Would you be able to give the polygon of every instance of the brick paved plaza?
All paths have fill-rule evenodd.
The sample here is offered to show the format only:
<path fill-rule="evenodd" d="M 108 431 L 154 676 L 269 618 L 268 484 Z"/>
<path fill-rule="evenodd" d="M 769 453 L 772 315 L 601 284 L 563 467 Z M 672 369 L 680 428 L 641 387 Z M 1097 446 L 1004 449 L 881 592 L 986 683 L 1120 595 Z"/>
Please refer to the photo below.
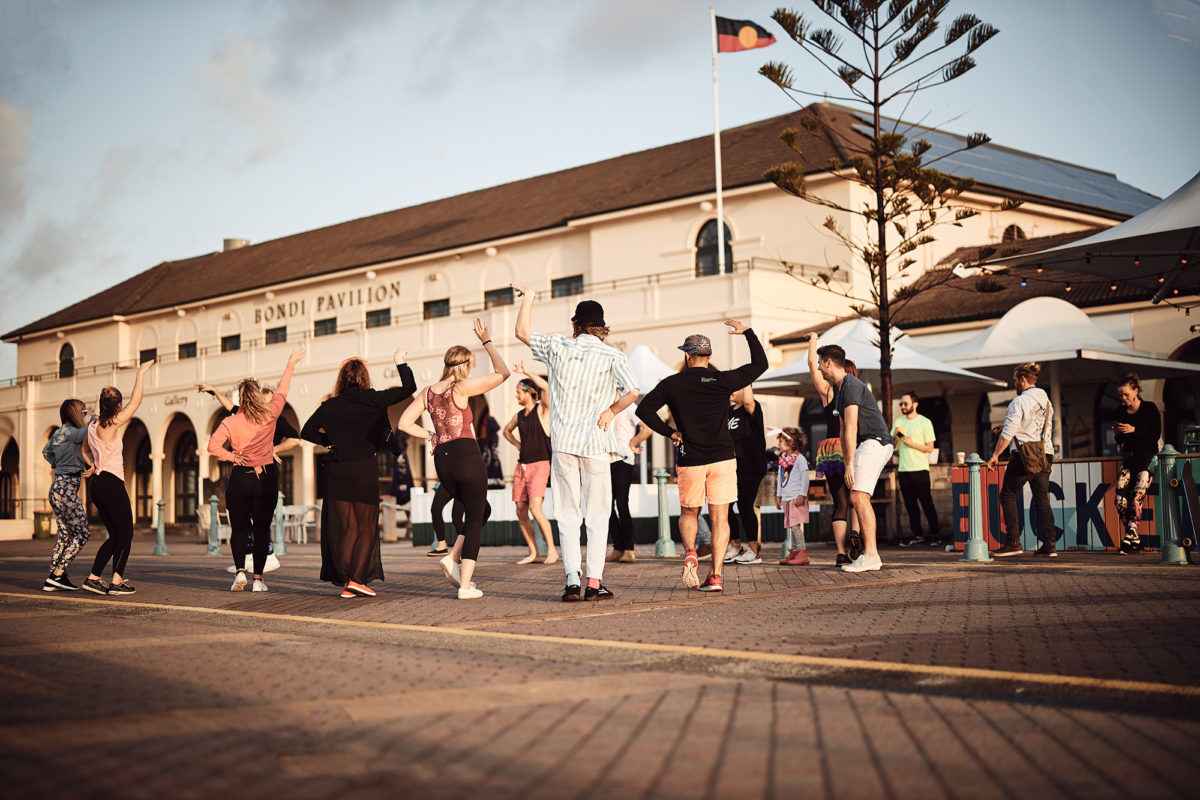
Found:
<path fill-rule="evenodd" d="M 703 595 L 680 586 L 678 560 L 609 565 L 605 582 L 617 593 L 614 602 L 562 604 L 560 566 L 516 567 L 516 548 L 484 548 L 477 575 L 484 599 L 458 602 L 432 559 L 407 545 L 384 546 L 386 576 L 376 599 L 343 600 L 318 578 L 318 545 L 292 546 L 265 594 L 230 594 L 226 557 L 206 557 L 200 544 L 171 540 L 169 557 L 151 556 L 153 541 L 138 539 L 127 575 L 139 591 L 126 599 L 40 591 L 51 542 L 0 542 L 0 655 L 2 759 L 7 796 L 140 797 L 782 798 L 1195 797 L 1200 791 L 1200 645 L 1196 638 L 1200 568 L 1160 567 L 1156 557 L 1067 552 L 1053 563 L 1027 556 L 989 565 L 964 564 L 956 554 L 883 550 L 885 570 L 854 576 L 833 569 L 833 550 L 814 547 L 812 567 L 727 566 L 725 596 Z M 85 578 L 95 539 L 76 562 L 73 578 Z"/>

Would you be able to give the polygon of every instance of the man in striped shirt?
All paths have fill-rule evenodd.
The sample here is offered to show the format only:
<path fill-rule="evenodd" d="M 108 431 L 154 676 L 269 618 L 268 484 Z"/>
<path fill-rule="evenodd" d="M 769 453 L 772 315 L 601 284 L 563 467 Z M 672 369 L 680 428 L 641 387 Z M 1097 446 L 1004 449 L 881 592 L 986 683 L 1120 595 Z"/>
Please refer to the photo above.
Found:
<path fill-rule="evenodd" d="M 573 335 L 534 333 L 531 326 L 533 293 L 526 289 L 513 287 L 523 298 L 516 325 L 516 337 L 529 346 L 535 359 L 547 364 L 551 418 L 551 481 L 566 580 L 563 602 L 580 601 L 582 558 L 580 542 L 581 523 L 587 528 L 587 586 L 582 599 L 590 601 L 613 598 L 613 593 L 601 584 L 605 561 L 608 521 L 612 504 L 610 463 L 621 457 L 623 452 L 612 424 L 614 416 L 634 402 L 639 391 L 625 354 L 603 342 L 610 330 L 605 326 L 602 306 L 594 301 L 580 301 L 572 318 Z"/>

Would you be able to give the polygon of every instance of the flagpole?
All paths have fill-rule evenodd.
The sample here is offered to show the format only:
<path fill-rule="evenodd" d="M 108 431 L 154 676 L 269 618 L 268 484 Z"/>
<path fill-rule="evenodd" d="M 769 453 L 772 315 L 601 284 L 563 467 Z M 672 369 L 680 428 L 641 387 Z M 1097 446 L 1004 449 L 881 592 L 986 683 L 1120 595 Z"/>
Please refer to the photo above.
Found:
<path fill-rule="evenodd" d="M 725 257 L 725 229 L 723 211 L 723 196 L 722 173 L 718 93 L 718 55 L 715 7 L 710 7 L 712 62 L 713 88 L 714 132 L 715 185 L 718 240 L 718 274 L 724 274 L 726 270 Z"/>

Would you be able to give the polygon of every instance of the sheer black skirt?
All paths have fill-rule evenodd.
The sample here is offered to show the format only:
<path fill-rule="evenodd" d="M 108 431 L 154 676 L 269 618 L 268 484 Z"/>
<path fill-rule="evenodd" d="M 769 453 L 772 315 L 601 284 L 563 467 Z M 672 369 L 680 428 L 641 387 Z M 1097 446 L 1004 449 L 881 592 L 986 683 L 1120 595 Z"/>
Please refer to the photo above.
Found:
<path fill-rule="evenodd" d="M 322 556 L 321 579 L 342 587 L 348 580 L 363 584 L 384 579 L 381 559 L 378 520 L 380 499 L 377 461 L 375 456 L 346 462 L 328 461 L 326 467 L 321 526 L 321 550 Z"/>

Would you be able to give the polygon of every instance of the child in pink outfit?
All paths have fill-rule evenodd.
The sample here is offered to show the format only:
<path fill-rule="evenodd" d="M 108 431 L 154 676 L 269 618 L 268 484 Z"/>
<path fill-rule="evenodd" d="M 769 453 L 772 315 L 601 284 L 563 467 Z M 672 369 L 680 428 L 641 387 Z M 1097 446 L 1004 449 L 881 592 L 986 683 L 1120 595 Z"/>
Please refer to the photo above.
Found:
<path fill-rule="evenodd" d="M 804 525 L 809 522 L 810 515 L 808 503 L 809 475 L 808 465 L 803 453 L 808 443 L 804 432 L 792 426 L 781 430 L 777 437 L 780 453 L 777 483 L 776 507 L 782 509 L 787 536 L 785 543 L 787 554 L 779 563 L 784 565 L 797 566 L 810 564 L 804 538 Z"/>

